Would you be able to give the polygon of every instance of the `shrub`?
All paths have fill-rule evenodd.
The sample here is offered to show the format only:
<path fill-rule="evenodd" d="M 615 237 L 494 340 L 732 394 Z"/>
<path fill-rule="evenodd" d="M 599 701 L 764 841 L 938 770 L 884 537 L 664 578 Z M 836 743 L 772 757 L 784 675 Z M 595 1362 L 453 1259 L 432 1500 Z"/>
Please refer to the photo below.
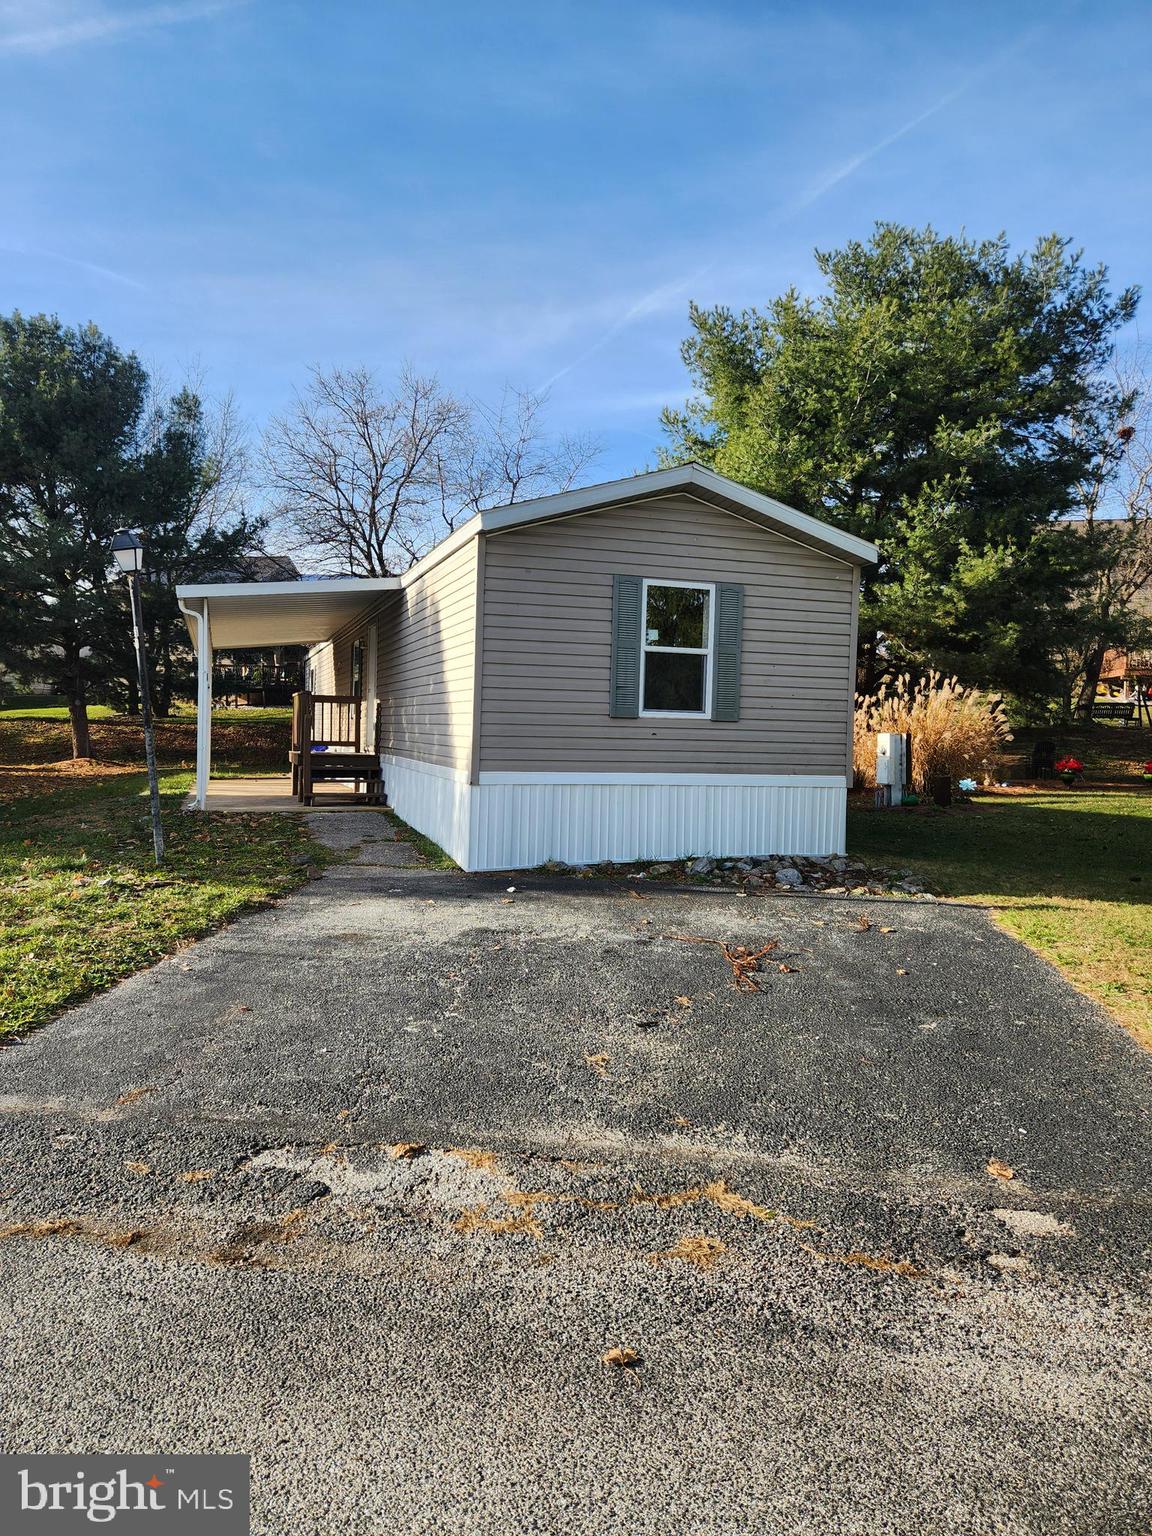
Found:
<path fill-rule="evenodd" d="M 912 734 L 912 779 L 917 792 L 927 793 L 930 779 L 945 775 L 954 782 L 961 776 L 992 776 L 1003 745 L 1012 738 L 1002 703 L 974 689 L 963 687 L 956 678 L 933 673 L 920 681 L 906 675 L 882 686 L 875 694 L 856 697 L 853 751 L 856 782 L 867 787 L 875 786 L 876 733 L 886 731 Z"/>

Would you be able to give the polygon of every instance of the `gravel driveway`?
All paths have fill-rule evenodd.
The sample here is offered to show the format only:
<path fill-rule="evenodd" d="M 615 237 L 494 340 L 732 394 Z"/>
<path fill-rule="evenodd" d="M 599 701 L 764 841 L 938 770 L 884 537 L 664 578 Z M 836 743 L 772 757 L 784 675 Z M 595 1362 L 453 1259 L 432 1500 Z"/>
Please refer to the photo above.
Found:
<path fill-rule="evenodd" d="M 1152 1058 L 1046 966 L 971 909 L 913 902 L 640 890 L 431 874 L 384 839 L 291 896 L 80 1007 L 0 1056 L 0 1313 L 8 1450 L 251 1451 L 255 1530 L 266 1536 L 505 1536 L 522 1532 L 789 1536 L 1014 1532 L 1143 1536 L 1152 1524 L 1152 1314 L 1147 1295 Z M 750 990 L 738 989 L 723 944 L 764 952 Z M 601 1361 L 616 1345 L 640 1356 L 631 1367 Z M 344 842 L 371 822 L 330 820 Z"/>

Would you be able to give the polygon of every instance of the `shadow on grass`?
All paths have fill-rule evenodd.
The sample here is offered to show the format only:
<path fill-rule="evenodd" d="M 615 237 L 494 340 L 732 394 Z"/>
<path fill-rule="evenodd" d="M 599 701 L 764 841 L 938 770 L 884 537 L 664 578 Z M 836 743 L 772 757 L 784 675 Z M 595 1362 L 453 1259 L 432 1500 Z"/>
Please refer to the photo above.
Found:
<path fill-rule="evenodd" d="M 971 807 L 925 812 L 849 811 L 849 852 L 883 864 L 915 867 L 949 895 L 1070 898 L 1141 904 L 1152 902 L 1152 795 L 1114 791 L 1093 793 L 980 799 Z"/>

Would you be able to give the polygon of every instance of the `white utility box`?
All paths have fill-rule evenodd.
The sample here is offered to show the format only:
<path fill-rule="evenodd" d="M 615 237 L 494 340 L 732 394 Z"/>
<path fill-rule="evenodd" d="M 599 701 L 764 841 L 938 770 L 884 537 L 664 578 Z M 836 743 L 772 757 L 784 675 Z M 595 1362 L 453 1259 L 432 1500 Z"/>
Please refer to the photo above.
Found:
<path fill-rule="evenodd" d="M 906 733 L 882 732 L 877 734 L 876 780 L 879 800 L 890 805 L 899 805 L 910 776 L 910 739 Z"/>

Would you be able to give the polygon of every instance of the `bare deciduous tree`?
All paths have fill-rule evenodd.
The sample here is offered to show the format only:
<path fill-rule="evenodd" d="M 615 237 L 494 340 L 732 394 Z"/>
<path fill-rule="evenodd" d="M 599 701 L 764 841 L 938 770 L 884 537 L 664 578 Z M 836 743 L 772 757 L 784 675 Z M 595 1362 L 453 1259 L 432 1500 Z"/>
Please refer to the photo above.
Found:
<path fill-rule="evenodd" d="M 326 567 L 365 576 L 392 575 L 406 568 L 477 509 L 568 488 L 599 451 L 587 438 L 546 440 L 541 427 L 542 397 L 508 391 L 497 410 L 461 401 L 442 390 L 437 379 L 404 368 L 391 391 L 384 389 L 370 369 L 313 370 L 309 385 L 288 414 L 272 421 L 264 438 L 264 477 L 274 496 L 279 522 L 298 549 L 308 549 Z"/>
<path fill-rule="evenodd" d="M 1116 374 L 1125 407 L 1112 435 L 1104 442 L 1091 472 L 1080 487 L 1081 532 L 1093 551 L 1093 575 L 1080 594 L 1070 629 L 1084 636 L 1084 643 L 1065 659 L 1071 682 L 1078 683 L 1077 710 L 1089 716 L 1107 653 L 1111 648 L 1133 648 L 1145 644 L 1152 629 L 1152 605 L 1140 598 L 1152 588 L 1152 378 L 1138 363 Z"/>

